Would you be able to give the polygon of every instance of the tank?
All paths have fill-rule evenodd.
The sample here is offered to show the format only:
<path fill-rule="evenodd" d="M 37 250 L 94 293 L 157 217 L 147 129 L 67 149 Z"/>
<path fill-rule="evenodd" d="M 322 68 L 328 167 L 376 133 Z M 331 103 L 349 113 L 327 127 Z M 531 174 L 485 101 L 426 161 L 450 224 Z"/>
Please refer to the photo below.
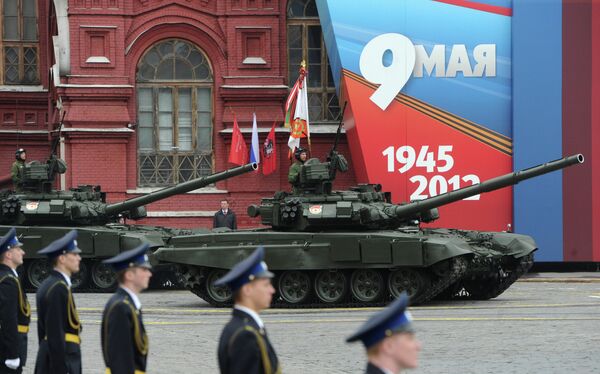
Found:
<path fill-rule="evenodd" d="M 74 288 L 85 289 L 108 290 L 115 286 L 115 276 L 110 268 L 100 261 L 137 246 L 143 242 L 148 242 L 152 248 L 164 246 L 172 236 L 195 234 L 209 231 L 201 229 L 192 230 L 130 224 L 124 223 L 128 220 L 135 220 L 146 217 L 145 205 L 174 195 L 194 190 L 256 169 L 257 164 L 249 164 L 192 180 L 159 190 L 146 195 L 115 203 L 106 203 L 106 194 L 99 185 L 81 185 L 66 191 L 54 190 L 53 183 L 56 175 L 66 172 L 66 163 L 52 155 L 46 162 L 32 161 L 24 166 L 22 178 L 23 182 L 18 192 L 7 190 L 0 191 L 0 235 L 5 234 L 11 227 L 15 227 L 26 252 L 24 265 L 21 269 L 30 289 L 38 286 L 48 274 L 47 261 L 36 252 L 74 228 L 78 230 L 78 245 L 82 249 L 80 271 L 73 278 Z"/>
<path fill-rule="evenodd" d="M 227 288 L 213 286 L 213 282 L 259 246 L 263 246 L 269 269 L 275 273 L 274 284 L 277 292 L 273 304 L 282 307 L 365 306 L 384 305 L 404 291 L 408 292 L 415 305 L 437 298 L 468 297 L 478 299 L 489 299 L 498 296 L 531 267 L 536 244 L 532 237 L 508 232 L 488 232 L 454 229 L 421 227 L 421 223 L 430 223 L 439 217 L 438 208 L 465 198 L 516 184 L 521 181 L 583 162 L 583 156 L 579 154 L 494 178 L 484 182 L 423 200 L 400 204 L 391 204 L 391 193 L 381 191 L 381 186 L 376 184 L 362 184 L 345 191 L 334 191 L 332 187 L 336 172 L 348 168 L 344 157 L 333 150 L 325 163 L 312 158 L 302 166 L 298 193 L 277 192 L 273 197 L 262 199 L 261 204 L 249 206 L 248 215 L 261 218 L 264 228 L 172 237 L 167 246 L 158 249 L 152 256 L 154 262 L 176 264 L 177 275 L 184 287 L 216 307 L 231 304 L 231 294 Z"/>

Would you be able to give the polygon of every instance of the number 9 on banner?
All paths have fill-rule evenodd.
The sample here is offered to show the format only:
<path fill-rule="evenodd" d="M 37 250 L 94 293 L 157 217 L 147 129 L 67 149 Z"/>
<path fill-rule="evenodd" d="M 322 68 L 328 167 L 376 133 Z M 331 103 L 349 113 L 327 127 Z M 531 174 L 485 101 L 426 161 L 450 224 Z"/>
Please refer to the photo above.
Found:
<path fill-rule="evenodd" d="M 368 42 L 361 53 L 359 65 L 361 73 L 365 79 L 372 83 L 380 85 L 370 98 L 373 102 L 384 111 L 404 86 L 412 73 L 415 63 L 415 49 L 413 44 L 406 36 L 395 33 L 387 33 L 377 36 Z M 391 54 L 391 63 L 388 65 L 384 64 L 384 56 L 388 50 Z"/>

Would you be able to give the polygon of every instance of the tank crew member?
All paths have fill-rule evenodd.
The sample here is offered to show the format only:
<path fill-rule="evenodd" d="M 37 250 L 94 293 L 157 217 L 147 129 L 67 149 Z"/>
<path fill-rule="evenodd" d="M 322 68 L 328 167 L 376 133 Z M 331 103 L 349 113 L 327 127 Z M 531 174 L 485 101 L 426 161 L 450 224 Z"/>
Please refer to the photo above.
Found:
<path fill-rule="evenodd" d="M 227 227 L 233 230 L 237 229 L 237 225 L 236 216 L 234 212 L 229 208 L 228 200 L 224 199 L 220 201 L 221 209 L 215 213 L 214 218 L 213 224 L 213 228 L 223 227 Z"/>
<path fill-rule="evenodd" d="M 20 192 L 22 189 L 22 174 L 26 159 L 26 152 L 24 148 L 20 148 L 16 150 L 15 155 L 16 161 L 12 164 L 11 171 L 11 175 L 14 187 L 17 192 Z"/>
<path fill-rule="evenodd" d="M 409 299 L 405 291 L 400 297 L 383 310 L 375 314 L 356 331 L 353 335 L 348 338 L 347 343 L 361 340 L 367 351 L 368 362 L 365 374 L 381 374 L 398 373 L 402 370 L 410 368 L 416 368 L 418 364 L 418 354 L 421 349 L 421 344 L 416 338 L 410 312 L 406 310 Z"/>
<path fill-rule="evenodd" d="M 218 285 L 228 285 L 232 291 L 235 304 L 231 319 L 224 328 L 221 335 L 218 348 L 218 359 L 221 374 L 268 374 L 281 373 L 281 371 L 276 353 L 269 340 L 262 320 L 257 313 L 269 307 L 275 290 L 271 284 L 272 273 L 268 269 L 264 261 L 264 249 L 260 246 L 247 258 L 235 266 L 224 276 L 213 284 Z"/>
<path fill-rule="evenodd" d="M 301 169 L 302 165 L 306 162 L 307 158 L 307 151 L 302 148 L 297 148 L 294 153 L 296 160 L 290 167 L 288 174 L 288 180 L 292 187 L 292 193 L 297 194 L 301 192 L 298 187 Z"/>
<path fill-rule="evenodd" d="M 117 274 L 119 287 L 115 293 L 109 300 L 104 308 L 101 331 L 101 345 L 107 374 L 137 374 L 146 372 L 146 368 L 149 343 L 143 323 L 141 305 L 138 295 L 148 287 L 151 276 L 151 267 L 146 253 L 149 248 L 149 244 L 142 244 L 136 248 L 122 253 L 102 262 L 112 265 Z"/>
<path fill-rule="evenodd" d="M 38 317 L 38 332 L 39 348 L 36 363 L 35 374 L 81 374 L 82 370 L 81 363 L 80 338 L 81 325 L 76 307 L 71 291 L 71 278 L 73 274 L 79 271 L 81 250 L 77 247 L 77 230 L 72 230 L 37 253 L 48 256 L 50 264 L 53 268 L 48 277 L 40 286 L 36 294 Z"/>
<path fill-rule="evenodd" d="M 21 247 L 22 243 L 18 241 L 15 228 L 11 228 L 7 234 L 0 238 L 0 373 L 21 373 L 26 363 L 27 353 L 27 335 L 29 328 L 31 309 L 20 282 L 16 269 L 23 264 L 23 257 L 25 253 Z"/>

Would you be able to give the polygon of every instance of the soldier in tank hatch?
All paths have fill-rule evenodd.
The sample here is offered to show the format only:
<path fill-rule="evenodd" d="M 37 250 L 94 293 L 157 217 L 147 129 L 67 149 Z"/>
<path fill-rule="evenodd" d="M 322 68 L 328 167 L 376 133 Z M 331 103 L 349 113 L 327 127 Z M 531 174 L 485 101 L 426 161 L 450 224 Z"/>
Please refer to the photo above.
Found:
<path fill-rule="evenodd" d="M 275 290 L 271 284 L 272 273 L 268 269 L 264 261 L 264 249 L 260 246 L 247 258 L 235 266 L 224 276 L 215 282 L 215 286 L 226 285 L 233 291 L 234 306 L 231 319 L 224 328 L 221 335 L 218 348 L 218 359 L 221 374 L 269 374 L 282 373 L 276 353 L 269 340 L 263 322 L 258 313 L 269 307 Z"/>
<path fill-rule="evenodd" d="M 26 159 L 27 157 L 25 148 L 20 148 L 16 150 L 15 155 L 16 161 L 12 164 L 11 169 L 11 176 L 15 190 L 19 193 L 22 189 L 22 175 L 23 169 L 25 165 Z"/>
<path fill-rule="evenodd" d="M 409 299 L 405 291 L 400 297 L 383 310 L 375 314 L 356 331 L 353 335 L 348 338 L 346 342 L 362 341 L 366 349 L 368 360 L 365 374 L 396 374 L 405 369 L 416 368 L 418 364 L 418 355 L 422 345 L 416 338 L 411 316 L 407 309 Z"/>
<path fill-rule="evenodd" d="M 146 371 L 149 343 L 142 319 L 141 303 L 138 296 L 142 291 L 148 288 L 149 281 L 152 275 L 151 268 L 146 252 L 149 248 L 149 244 L 142 244 L 136 248 L 122 253 L 103 262 L 111 265 L 117 273 L 119 288 L 107 303 L 104 309 L 101 328 L 101 342 L 103 355 L 106 368 L 106 374 L 144 373 Z"/>
<path fill-rule="evenodd" d="M 308 155 L 307 150 L 302 148 L 297 148 L 294 153 L 294 156 L 296 160 L 290 167 L 288 174 L 288 180 L 292 187 L 292 193 L 297 194 L 301 192 L 298 188 L 298 184 L 300 180 L 300 175 L 301 169 L 307 159 Z"/>
<path fill-rule="evenodd" d="M 82 374 L 81 361 L 80 338 L 81 325 L 71 290 L 71 276 L 79 271 L 81 250 L 77 247 L 77 230 L 72 230 L 37 253 L 47 255 L 53 269 L 46 280 L 41 284 L 36 294 L 38 317 L 38 333 L 39 349 L 35 369 L 35 374 Z"/>
<path fill-rule="evenodd" d="M 17 237 L 15 228 L 11 228 L 7 234 L 0 238 L 0 374 L 21 373 L 27 358 L 27 336 L 29 329 L 31 310 L 30 305 L 26 297 L 16 270 L 18 266 L 23 265 L 23 257 L 25 253 Z"/>

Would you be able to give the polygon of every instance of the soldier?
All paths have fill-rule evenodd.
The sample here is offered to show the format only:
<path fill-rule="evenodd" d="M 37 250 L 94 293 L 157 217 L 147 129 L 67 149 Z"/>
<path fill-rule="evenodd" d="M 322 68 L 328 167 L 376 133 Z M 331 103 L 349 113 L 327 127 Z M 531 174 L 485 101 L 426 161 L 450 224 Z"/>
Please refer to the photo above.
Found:
<path fill-rule="evenodd" d="M 104 361 L 107 368 L 105 374 L 137 374 L 146 372 L 147 357 L 149 344 L 142 318 L 141 303 L 137 295 L 147 288 L 152 275 L 151 268 L 146 252 L 149 248 L 149 244 L 142 244 L 136 248 L 122 253 L 103 262 L 112 265 L 117 273 L 119 288 L 106 304 L 103 314 L 101 332 L 101 342 Z"/>
<path fill-rule="evenodd" d="M 21 247 L 22 243 L 17 240 L 15 228 L 11 228 L 7 234 L 0 238 L 0 373 L 21 373 L 26 363 L 27 353 L 27 335 L 29 328 L 31 309 L 20 283 L 16 268 L 23 264 L 24 251 Z"/>
<path fill-rule="evenodd" d="M 306 162 L 307 158 L 307 151 L 302 148 L 297 148 L 294 153 L 294 157 L 295 157 L 297 161 L 293 163 L 290 167 L 288 174 L 288 180 L 291 185 L 292 183 L 292 191 L 294 194 L 298 194 L 301 192 L 298 187 L 299 180 L 300 176 L 301 166 Z"/>
<path fill-rule="evenodd" d="M 365 374 L 383 374 L 398 373 L 402 370 L 410 368 L 416 368 L 418 364 L 418 354 L 422 346 L 415 336 L 411 315 L 406 309 L 409 301 L 406 292 L 403 292 L 400 297 L 386 308 L 372 316 L 358 331 L 348 338 L 346 342 L 362 341 L 367 351 L 368 363 Z"/>
<path fill-rule="evenodd" d="M 39 349 L 36 362 L 35 374 L 81 374 L 82 370 L 81 363 L 80 338 L 81 325 L 71 290 L 71 276 L 79 271 L 81 250 L 77 247 L 77 230 L 72 230 L 37 253 L 48 256 L 50 264 L 53 268 L 48 277 L 40 286 L 36 294 L 38 317 L 38 331 Z"/>
<path fill-rule="evenodd" d="M 26 157 L 26 152 L 24 148 L 20 148 L 16 150 L 15 155 L 16 161 L 12 164 L 11 171 L 11 175 L 14 187 L 17 192 L 20 192 L 22 189 L 22 172 L 25 165 Z"/>
<path fill-rule="evenodd" d="M 228 285 L 232 290 L 235 303 L 231 319 L 224 328 L 219 341 L 218 352 L 219 367 L 222 374 L 235 374 L 240 373 L 255 374 L 266 374 L 281 373 L 278 359 L 265 331 L 263 322 L 257 313 L 269 307 L 275 290 L 271 284 L 273 273 L 269 272 L 264 260 L 264 249 L 260 246 L 253 254 L 235 266 L 223 277 L 216 281 L 215 285 Z"/>

